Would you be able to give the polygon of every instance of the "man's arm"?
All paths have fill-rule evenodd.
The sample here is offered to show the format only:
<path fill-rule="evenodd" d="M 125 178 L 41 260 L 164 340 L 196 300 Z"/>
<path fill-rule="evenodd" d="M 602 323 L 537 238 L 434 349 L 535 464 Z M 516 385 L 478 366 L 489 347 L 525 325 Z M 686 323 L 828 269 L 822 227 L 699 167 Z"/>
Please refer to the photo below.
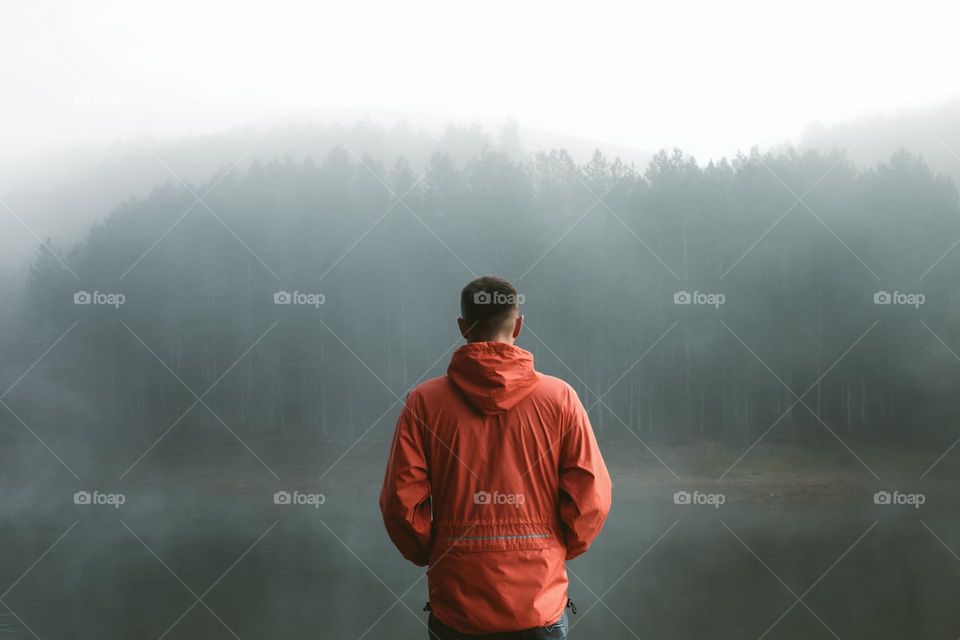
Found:
<path fill-rule="evenodd" d="M 431 525 L 431 505 L 429 476 L 420 421 L 416 412 L 420 407 L 412 392 L 407 398 L 397 424 L 390 451 L 380 498 L 380 506 L 383 519 L 388 535 L 404 557 L 420 567 L 428 564 L 430 551 Z"/>
<path fill-rule="evenodd" d="M 568 409 L 571 417 L 561 437 L 559 476 L 560 498 L 560 515 L 566 529 L 567 561 L 585 552 L 602 528 L 610 509 L 612 494 L 612 483 L 595 438 L 587 413 L 575 392 L 571 389 L 571 397 Z"/>

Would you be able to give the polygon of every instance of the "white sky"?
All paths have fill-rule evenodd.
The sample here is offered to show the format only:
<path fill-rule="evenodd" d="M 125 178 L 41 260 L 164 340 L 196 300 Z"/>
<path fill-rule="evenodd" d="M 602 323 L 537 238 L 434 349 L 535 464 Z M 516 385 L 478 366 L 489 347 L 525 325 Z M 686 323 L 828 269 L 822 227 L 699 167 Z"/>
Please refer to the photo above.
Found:
<path fill-rule="evenodd" d="M 702 158 L 734 153 L 738 149 L 796 140 L 809 121 L 831 122 L 937 104 L 958 95 L 958 11 L 951 2 L 658 1 L 654 3 L 584 2 L 383 2 L 191 1 L 135 2 L 26 0 L 3 5 L 0 23 L 0 158 L 9 160 L 54 146 L 144 132 L 166 135 L 213 130 L 308 111 L 422 115 L 462 121 L 514 118 L 524 126 L 650 150 L 678 146 Z"/>

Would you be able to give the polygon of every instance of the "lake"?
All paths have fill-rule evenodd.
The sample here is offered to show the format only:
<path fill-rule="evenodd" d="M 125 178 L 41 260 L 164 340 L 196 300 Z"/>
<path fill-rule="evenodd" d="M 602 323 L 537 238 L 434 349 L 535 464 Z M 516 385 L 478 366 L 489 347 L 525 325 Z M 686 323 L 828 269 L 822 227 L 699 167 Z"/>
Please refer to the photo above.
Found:
<path fill-rule="evenodd" d="M 101 504 L 74 504 L 75 485 L 63 482 L 36 484 L 5 482 L 0 521 L 0 600 L 0 638 L 83 639 L 358 639 L 424 638 L 426 585 L 422 571 L 400 559 L 383 532 L 376 500 L 380 477 L 376 465 L 352 468 L 346 459 L 336 481 L 316 485 L 325 502 L 309 504 L 310 487 L 300 487 L 299 504 L 274 504 L 275 483 L 254 481 L 233 489 L 163 483 L 147 478 L 123 488 L 124 503 L 118 508 L 100 494 Z M 931 497 L 918 509 L 908 505 L 874 505 L 870 493 L 826 502 L 727 499 L 723 505 L 676 504 L 666 489 L 618 483 L 612 513 L 597 543 L 586 555 L 570 564 L 571 595 L 580 613 L 571 617 L 572 638 L 742 639 L 957 638 L 960 634 L 960 561 L 945 545 L 960 551 L 960 526 L 954 497 Z"/>

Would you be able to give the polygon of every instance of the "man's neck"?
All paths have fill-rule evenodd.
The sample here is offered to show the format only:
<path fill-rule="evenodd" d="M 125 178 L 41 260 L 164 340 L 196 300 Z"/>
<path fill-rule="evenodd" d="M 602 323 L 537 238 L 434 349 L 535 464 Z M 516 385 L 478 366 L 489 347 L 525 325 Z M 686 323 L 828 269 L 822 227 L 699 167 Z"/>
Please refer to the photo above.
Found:
<path fill-rule="evenodd" d="M 503 337 L 493 337 L 495 338 L 469 339 L 467 341 L 468 345 L 469 344 L 481 342 L 490 342 L 514 345 L 516 341 L 511 337 L 507 338 Z"/>

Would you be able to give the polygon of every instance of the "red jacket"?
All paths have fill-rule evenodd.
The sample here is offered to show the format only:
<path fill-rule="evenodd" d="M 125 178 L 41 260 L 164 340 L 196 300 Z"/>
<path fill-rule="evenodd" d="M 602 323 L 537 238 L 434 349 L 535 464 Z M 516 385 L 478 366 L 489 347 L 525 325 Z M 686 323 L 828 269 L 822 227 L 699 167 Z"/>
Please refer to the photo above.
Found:
<path fill-rule="evenodd" d="M 398 420 L 379 501 L 387 533 L 405 558 L 420 566 L 428 565 L 430 610 L 445 624 L 465 634 L 515 631 L 551 624 L 560 617 L 567 601 L 568 580 L 564 561 L 584 553 L 601 529 L 610 508 L 612 485 L 586 413 L 574 390 L 562 380 L 535 372 L 532 354 L 508 343 L 477 342 L 464 345 L 453 354 L 446 376 L 429 380 L 412 389 Z"/>

